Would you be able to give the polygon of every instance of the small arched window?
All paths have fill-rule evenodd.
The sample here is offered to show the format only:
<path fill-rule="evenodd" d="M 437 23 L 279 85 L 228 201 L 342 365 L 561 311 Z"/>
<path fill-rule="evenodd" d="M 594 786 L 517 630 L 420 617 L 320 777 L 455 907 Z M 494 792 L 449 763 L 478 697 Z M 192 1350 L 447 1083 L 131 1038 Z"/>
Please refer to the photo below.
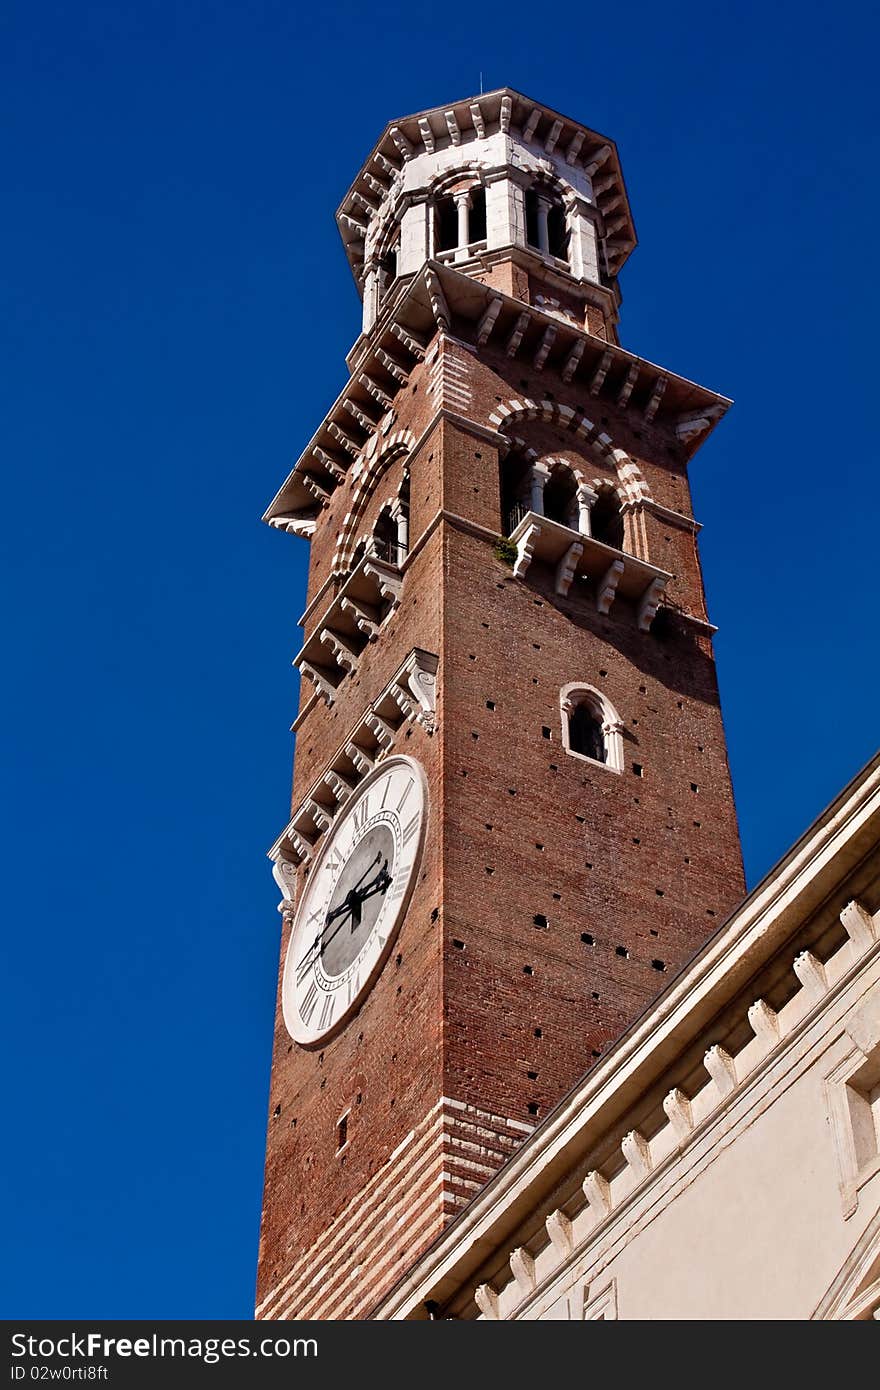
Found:
<path fill-rule="evenodd" d="M 623 772 L 623 723 L 607 697 L 593 687 L 577 683 L 571 683 L 562 689 L 560 698 L 562 721 L 563 745 L 569 754 L 606 767 L 615 772 Z"/>
<path fill-rule="evenodd" d="M 575 705 L 568 719 L 569 747 L 572 752 L 602 763 L 607 763 L 607 750 L 601 722 L 587 703 L 582 702 Z"/>

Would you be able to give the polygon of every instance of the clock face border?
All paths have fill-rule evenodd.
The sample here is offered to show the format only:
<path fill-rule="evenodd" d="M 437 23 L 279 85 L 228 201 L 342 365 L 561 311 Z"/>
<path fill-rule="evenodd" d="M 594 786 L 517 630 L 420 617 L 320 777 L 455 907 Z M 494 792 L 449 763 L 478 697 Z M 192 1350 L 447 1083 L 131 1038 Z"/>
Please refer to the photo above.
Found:
<path fill-rule="evenodd" d="M 428 783 L 424 768 L 418 760 L 406 754 L 393 754 L 380 762 L 355 789 L 312 867 L 300 899 L 289 936 L 282 979 L 281 998 L 283 1019 L 288 1034 L 297 1045 L 307 1050 L 317 1049 L 336 1037 L 363 1005 L 379 977 L 393 948 L 416 884 L 425 842 L 429 817 Z M 328 1028 L 320 1030 L 304 1024 L 298 1009 L 293 952 L 301 927 L 312 886 L 319 880 L 327 859 L 338 844 L 340 834 L 372 787 L 397 766 L 404 766 L 414 775 L 420 794 L 420 823 L 409 875 L 382 948 L 350 1002 Z M 375 926 L 366 941 L 372 941 Z"/>

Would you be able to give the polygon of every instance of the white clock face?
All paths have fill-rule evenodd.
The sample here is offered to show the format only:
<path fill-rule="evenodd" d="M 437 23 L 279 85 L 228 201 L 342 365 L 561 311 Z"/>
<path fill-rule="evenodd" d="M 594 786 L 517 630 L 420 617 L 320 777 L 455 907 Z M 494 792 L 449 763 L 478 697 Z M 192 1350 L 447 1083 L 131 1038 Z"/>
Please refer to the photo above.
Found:
<path fill-rule="evenodd" d="M 421 851 L 426 815 L 425 779 L 420 765 L 408 757 L 396 756 L 383 761 L 360 786 L 331 832 L 330 839 L 312 868 L 295 917 L 284 968 L 282 1002 L 285 1024 L 293 1039 L 304 1046 L 316 1046 L 338 1031 L 360 1004 L 384 965 L 408 903 Z"/>

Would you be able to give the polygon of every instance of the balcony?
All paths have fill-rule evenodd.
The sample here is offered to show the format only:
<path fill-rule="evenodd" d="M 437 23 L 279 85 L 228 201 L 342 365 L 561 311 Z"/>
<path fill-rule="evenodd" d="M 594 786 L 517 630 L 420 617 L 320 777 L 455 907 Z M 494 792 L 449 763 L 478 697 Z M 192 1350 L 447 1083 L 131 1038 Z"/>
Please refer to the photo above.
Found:
<path fill-rule="evenodd" d="M 441 264 L 452 264 L 472 259 L 487 250 L 487 241 L 484 239 L 471 242 L 466 245 L 436 252 L 434 258 Z"/>
<path fill-rule="evenodd" d="M 647 631 L 653 621 L 671 575 L 641 559 L 606 544 L 549 518 L 529 510 L 518 518 L 514 515 L 509 519 L 515 522 L 509 537 L 518 550 L 513 572 L 517 578 L 524 578 L 531 564 L 536 561 L 549 566 L 555 570 L 555 593 L 566 597 L 576 575 L 589 582 L 592 588 L 597 610 L 607 615 L 617 597 L 624 597 L 634 603 L 639 630 Z"/>
<path fill-rule="evenodd" d="M 339 686 L 348 674 L 356 670 L 361 655 L 398 604 L 402 580 L 398 559 L 402 562 L 404 547 L 394 542 L 381 543 L 373 542 L 373 550 L 396 556 L 393 562 L 377 553 L 366 554 L 352 571 L 293 661 L 293 665 L 314 684 L 318 694 L 328 705 L 333 703 Z"/>

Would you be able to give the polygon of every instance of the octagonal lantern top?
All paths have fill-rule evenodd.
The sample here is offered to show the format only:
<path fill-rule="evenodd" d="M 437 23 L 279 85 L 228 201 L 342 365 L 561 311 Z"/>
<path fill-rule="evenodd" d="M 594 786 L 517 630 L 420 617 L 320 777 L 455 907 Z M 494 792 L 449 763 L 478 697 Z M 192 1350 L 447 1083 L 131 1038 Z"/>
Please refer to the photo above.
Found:
<path fill-rule="evenodd" d="M 509 169 L 513 175 L 536 173 L 569 186 L 598 212 L 606 274 L 613 279 L 636 244 L 636 234 L 616 147 L 611 139 L 511 89 L 503 88 L 400 118 L 388 124 L 342 201 L 336 218 L 358 288 L 363 294 L 366 266 L 400 218 L 406 204 L 429 194 L 433 185 L 453 177 L 457 171 Z"/>

